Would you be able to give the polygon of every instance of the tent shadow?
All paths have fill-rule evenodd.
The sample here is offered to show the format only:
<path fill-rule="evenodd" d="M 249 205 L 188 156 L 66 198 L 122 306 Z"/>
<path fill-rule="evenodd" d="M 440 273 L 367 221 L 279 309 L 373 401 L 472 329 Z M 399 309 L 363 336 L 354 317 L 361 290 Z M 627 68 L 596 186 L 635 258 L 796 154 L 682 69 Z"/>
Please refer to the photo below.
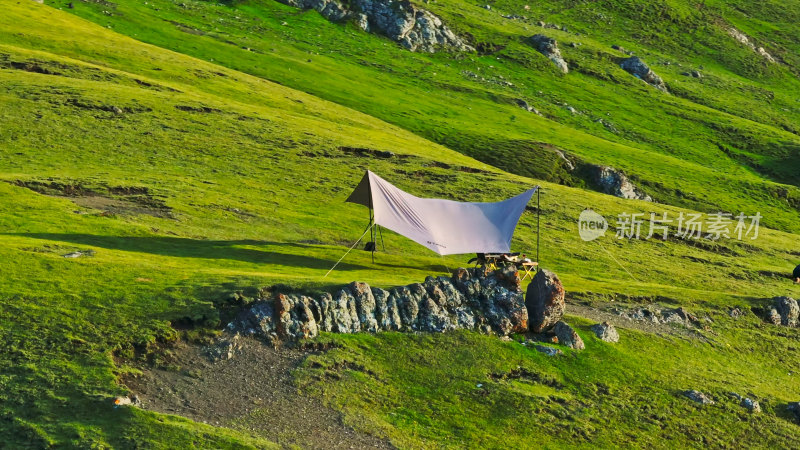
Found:
<path fill-rule="evenodd" d="M 233 260 L 256 264 L 268 264 L 324 270 L 329 269 L 335 261 L 292 253 L 286 253 L 239 247 L 243 246 L 269 246 L 292 247 L 299 249 L 311 249 L 316 248 L 311 245 L 253 240 L 209 240 L 161 236 L 114 236 L 60 233 L 8 233 L 11 235 L 97 247 L 114 250 L 138 252 L 170 257 Z M 336 270 L 364 270 L 370 267 L 342 262 Z"/>

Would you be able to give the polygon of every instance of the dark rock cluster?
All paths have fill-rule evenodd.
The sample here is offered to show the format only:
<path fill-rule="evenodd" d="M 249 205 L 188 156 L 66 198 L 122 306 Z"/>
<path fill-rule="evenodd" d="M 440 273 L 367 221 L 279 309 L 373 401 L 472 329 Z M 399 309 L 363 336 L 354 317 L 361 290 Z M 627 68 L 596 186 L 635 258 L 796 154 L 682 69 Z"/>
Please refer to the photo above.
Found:
<path fill-rule="evenodd" d="M 354 282 L 332 294 L 326 293 L 315 296 L 277 294 L 268 299 L 261 299 L 240 313 L 238 317 L 227 326 L 227 331 L 244 335 L 257 335 L 275 343 L 281 340 L 292 340 L 316 337 L 321 332 L 346 333 L 388 331 L 415 331 L 438 332 L 459 329 L 467 329 L 504 336 L 513 333 L 525 333 L 528 329 L 528 315 L 516 268 L 511 267 L 494 271 L 479 269 L 459 269 L 450 277 L 429 277 L 423 282 L 386 290 L 372 287 L 363 282 Z M 563 303 L 563 289 L 559 286 Z"/>
<path fill-rule="evenodd" d="M 303 9 L 314 9 L 327 19 L 333 21 L 355 20 L 363 30 L 381 33 L 412 51 L 418 50 L 432 52 L 442 49 L 454 51 L 472 51 L 476 50 L 454 33 L 444 24 L 440 18 L 428 11 L 417 7 L 407 0 L 351 0 L 344 2 L 337 0 L 279 0 L 280 2 Z"/>

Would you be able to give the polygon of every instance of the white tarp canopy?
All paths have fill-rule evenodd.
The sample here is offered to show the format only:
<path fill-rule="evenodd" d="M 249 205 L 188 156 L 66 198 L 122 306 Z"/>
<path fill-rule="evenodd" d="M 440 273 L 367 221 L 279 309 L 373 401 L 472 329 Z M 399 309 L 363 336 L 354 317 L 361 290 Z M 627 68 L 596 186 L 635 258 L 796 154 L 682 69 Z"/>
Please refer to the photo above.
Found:
<path fill-rule="evenodd" d="M 358 185 L 346 201 L 363 205 L 374 209 L 374 223 L 401 234 L 441 255 L 472 253 L 509 253 L 513 233 L 525 207 L 538 187 L 533 188 L 507 200 L 491 203 L 475 203 L 436 199 L 418 198 L 399 189 L 368 170 Z"/>

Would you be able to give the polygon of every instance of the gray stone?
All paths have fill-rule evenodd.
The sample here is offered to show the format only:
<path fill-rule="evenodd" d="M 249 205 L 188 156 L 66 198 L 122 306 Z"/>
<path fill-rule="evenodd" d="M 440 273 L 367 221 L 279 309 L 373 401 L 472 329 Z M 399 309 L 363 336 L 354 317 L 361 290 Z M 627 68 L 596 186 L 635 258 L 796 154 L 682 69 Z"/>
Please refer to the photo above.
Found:
<path fill-rule="evenodd" d="M 695 390 L 690 390 L 683 392 L 683 395 L 695 402 L 704 405 L 711 405 L 715 404 L 715 401 L 702 392 Z"/>
<path fill-rule="evenodd" d="M 593 325 L 591 328 L 598 338 L 606 342 L 615 343 L 619 341 L 619 335 L 614 326 L 608 322 L 604 322 L 597 324 Z"/>
<path fill-rule="evenodd" d="M 540 269 L 536 274 L 527 289 L 525 300 L 525 305 L 527 308 L 529 330 L 535 333 L 541 333 L 550 329 L 560 320 L 564 313 L 565 307 L 564 299 L 565 295 L 564 289 L 558 277 L 551 271 L 544 269 Z"/>
<path fill-rule="evenodd" d="M 650 67 L 646 64 L 637 56 L 633 56 L 623 60 L 620 65 L 621 68 L 629 73 L 662 91 L 667 92 L 667 88 L 662 79 L 650 69 Z"/>
<path fill-rule="evenodd" d="M 361 282 L 353 282 L 348 286 L 354 298 L 358 319 L 360 326 L 360 330 L 373 333 L 378 331 L 378 324 L 376 318 L 376 302 L 371 289 L 368 284 Z"/>
<path fill-rule="evenodd" d="M 559 349 L 552 347 L 540 345 L 536 345 L 535 348 L 536 350 L 549 356 L 555 356 L 563 354 L 563 352 Z"/>
<path fill-rule="evenodd" d="M 554 325 L 553 331 L 558 339 L 558 343 L 577 350 L 583 350 L 585 347 L 584 343 L 575 330 L 563 321 L 559 321 Z"/>
<path fill-rule="evenodd" d="M 743 398 L 740 404 L 747 409 L 752 413 L 759 413 L 761 412 L 761 408 L 759 402 L 755 400 L 748 398 Z"/>
<path fill-rule="evenodd" d="M 568 73 L 569 71 L 567 63 L 563 58 L 558 47 L 557 42 L 554 38 L 548 37 L 542 34 L 537 34 L 527 39 L 531 46 L 548 58 L 555 64 L 558 69 L 564 73 Z"/>
<path fill-rule="evenodd" d="M 624 173 L 610 166 L 598 166 L 594 165 L 589 168 L 594 180 L 604 193 L 626 199 L 634 199 L 648 201 L 652 201 L 652 198 L 632 183 Z"/>
<path fill-rule="evenodd" d="M 780 318 L 780 325 L 791 327 L 797 327 L 798 323 L 798 318 L 800 315 L 800 309 L 795 299 L 788 297 L 776 297 L 773 301 L 773 306 Z"/>

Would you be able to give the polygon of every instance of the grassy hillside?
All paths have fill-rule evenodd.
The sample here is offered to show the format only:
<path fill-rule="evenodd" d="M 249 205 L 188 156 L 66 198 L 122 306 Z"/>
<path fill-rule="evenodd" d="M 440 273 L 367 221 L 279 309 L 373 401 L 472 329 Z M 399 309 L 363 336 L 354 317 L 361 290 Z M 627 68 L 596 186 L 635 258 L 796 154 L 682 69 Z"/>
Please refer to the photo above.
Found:
<path fill-rule="evenodd" d="M 261 437 L 132 408 L 112 409 L 110 398 L 125 391 L 117 381 L 130 368 L 118 366 L 113 355 L 151 352 L 184 336 L 171 323 L 191 323 L 210 334 L 235 305 L 229 293 L 282 282 L 304 289 L 325 289 L 357 279 L 385 287 L 412 282 L 464 263 L 465 257 L 434 258 L 421 247 L 391 233 L 374 265 L 366 252 L 354 252 L 328 279 L 323 276 L 367 223 L 365 209 L 342 202 L 367 167 L 413 194 L 467 200 L 498 200 L 537 184 L 543 186 L 543 265 L 559 273 L 569 292 L 677 304 L 710 313 L 715 321 L 700 339 L 623 330 L 623 344 L 612 348 L 588 337 L 588 322 L 573 318 L 589 347 L 582 353 L 551 360 L 515 344 L 469 334 L 418 337 L 399 335 L 333 337 L 341 347 L 313 359 L 296 374 L 300 388 L 344 411 L 353 422 L 400 445 L 500 446 L 499 435 L 521 444 L 545 433 L 553 445 L 584 443 L 670 445 L 652 433 L 681 433 L 674 445 L 700 445 L 692 432 L 707 437 L 706 445 L 796 445 L 797 430 L 783 410 L 800 395 L 788 369 L 800 362 L 793 347 L 798 331 L 763 326 L 754 316 L 736 323 L 723 314 L 729 306 L 763 306 L 765 298 L 796 293 L 798 288 L 779 276 L 798 262 L 796 212 L 787 201 L 796 191 L 791 176 L 798 137 L 776 121 L 749 118 L 744 110 L 778 117 L 776 108 L 791 107 L 786 124 L 797 123 L 791 100 L 796 84 L 785 65 L 758 74 L 738 73 L 721 60 L 715 76 L 749 86 L 781 86 L 774 104 L 730 96 L 729 106 L 702 104 L 675 93 L 667 98 L 608 65 L 615 83 L 581 71 L 563 78 L 521 44 L 508 45 L 505 55 L 412 55 L 384 39 L 276 3 L 248 2 L 234 7 L 204 3 L 75 3 L 75 15 L 33 2 L 3 1 L 0 34 L 0 259 L 0 335 L 5 349 L 0 355 L 0 437 L 7 446 L 270 447 Z M 588 205 L 611 220 L 621 212 L 682 211 L 686 207 L 762 213 L 772 226 L 753 241 L 619 241 L 611 234 L 590 244 L 577 239 L 577 216 Z M 549 175 L 539 142 L 551 143 L 587 160 L 625 168 L 669 206 L 630 201 L 529 177 Z M 726 401 L 718 409 L 692 407 L 674 393 L 690 388 L 751 393 L 765 403 L 765 414 L 751 419 Z M 559 394 L 506 381 L 486 382 L 489 373 L 505 373 L 520 364 L 563 384 Z M 712 150 L 719 142 L 741 151 L 738 137 L 725 129 L 753 135 L 752 153 L 784 171 L 768 174 Z M 515 25 L 493 25 L 474 4 L 456 26 L 510 40 Z M 463 78 L 460 71 L 492 67 L 525 88 L 508 90 Z M 512 247 L 531 253 L 535 244 L 535 215 L 525 212 Z M 338 381 L 319 382 L 319 371 L 344 359 L 370 368 L 374 376 L 346 369 Z M 525 94 L 545 113 L 544 119 L 512 106 L 511 99 Z M 788 18 L 774 39 L 793 55 L 792 21 Z M 619 136 L 592 121 L 592 116 L 611 112 Z M 612 52 L 588 35 L 583 49 Z M 554 101 L 567 102 L 584 112 L 574 117 Z M 353 149 L 392 151 L 392 159 Z M 661 118 L 665 110 L 677 115 L 669 127 Z M 515 51 L 531 62 L 526 67 L 511 58 Z M 487 394 L 468 390 L 478 383 L 488 384 Z"/>
<path fill-rule="evenodd" d="M 778 30 L 763 30 L 742 17 L 752 7 L 712 6 L 699 10 L 682 2 L 639 2 L 575 3 L 571 8 L 560 2 L 538 2 L 525 12 L 522 2 L 499 2 L 489 11 L 476 4 L 447 0 L 426 5 L 460 33 L 470 36 L 483 53 L 461 55 L 410 53 L 393 42 L 364 33 L 351 24 L 332 25 L 314 11 L 301 11 L 270 0 L 217 4 L 201 1 L 177 2 L 158 0 L 151 2 L 80 3 L 70 11 L 138 39 L 284 84 L 375 116 L 509 172 L 574 185 L 586 184 L 579 176 L 567 174 L 550 146 L 555 146 L 582 160 L 615 166 L 636 177 L 658 201 L 708 211 L 761 210 L 770 226 L 797 232 L 800 131 L 800 83 L 797 78 L 797 27 L 790 15 L 770 23 Z M 611 48 L 614 43 L 636 52 L 664 78 L 672 95 L 657 91 L 620 69 L 618 63 L 625 54 Z M 540 32 L 556 38 L 572 71 L 564 76 L 543 56 L 524 42 L 527 37 Z M 733 22 L 784 61 L 774 65 L 727 34 Z M 515 106 L 519 97 L 543 113 L 541 117 Z M 535 26 L 539 19 L 567 27 L 567 32 Z M 702 80 L 680 75 L 696 68 L 704 74 Z M 504 14 L 525 15 L 529 20 L 505 20 Z M 777 7 L 762 6 L 762 14 L 778 14 Z"/>

